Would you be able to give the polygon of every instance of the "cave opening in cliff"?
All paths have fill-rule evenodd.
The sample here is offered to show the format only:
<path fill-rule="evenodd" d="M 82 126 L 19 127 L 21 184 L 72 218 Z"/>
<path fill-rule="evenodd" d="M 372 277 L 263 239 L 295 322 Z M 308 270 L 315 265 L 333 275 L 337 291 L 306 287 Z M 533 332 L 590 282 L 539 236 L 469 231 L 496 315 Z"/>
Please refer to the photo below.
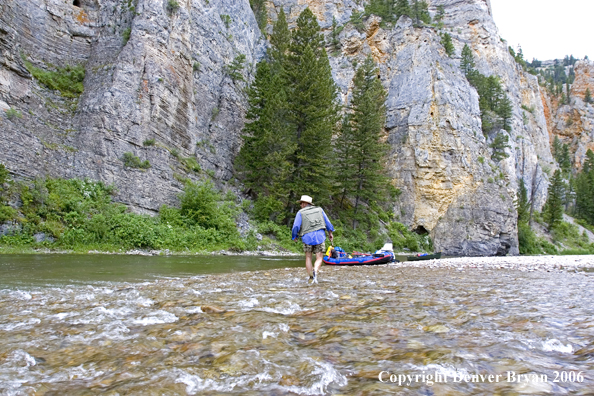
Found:
<path fill-rule="evenodd" d="M 80 7 L 81 7 L 81 3 L 80 0 L 74 0 L 73 2 L 73 6 Z"/>
<path fill-rule="evenodd" d="M 421 235 L 425 235 L 429 234 L 429 233 L 424 226 L 417 226 L 413 231 L 418 234 Z"/>

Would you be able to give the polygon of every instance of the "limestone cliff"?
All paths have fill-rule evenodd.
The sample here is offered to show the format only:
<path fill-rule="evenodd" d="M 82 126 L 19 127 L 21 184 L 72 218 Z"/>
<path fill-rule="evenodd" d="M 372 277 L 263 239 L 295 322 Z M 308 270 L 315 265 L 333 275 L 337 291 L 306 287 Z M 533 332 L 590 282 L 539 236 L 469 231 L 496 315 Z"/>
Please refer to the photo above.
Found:
<path fill-rule="evenodd" d="M 246 82 L 229 72 L 229 65 L 240 55 L 246 55 L 241 77 L 249 82 L 256 62 L 264 56 L 266 45 L 247 0 L 181 0 L 177 9 L 170 9 L 167 1 L 143 0 L 34 0 L 23 2 L 0 0 L 0 108 L 20 111 L 22 118 L 0 116 L 0 159 L 15 176 L 30 178 L 46 174 L 63 177 L 89 177 L 117 185 L 117 199 L 140 211 L 155 211 L 163 203 L 173 204 L 181 188 L 180 177 L 200 177 L 189 168 L 187 158 L 197 159 L 202 171 L 223 184 L 232 177 L 232 164 L 241 144 L 240 133 L 244 122 Z M 414 26 L 409 17 L 402 17 L 394 27 L 382 28 L 378 17 L 368 18 L 361 33 L 349 21 L 353 12 L 364 10 L 364 2 L 315 0 L 273 0 L 267 2 L 269 25 L 283 6 L 291 24 L 307 5 L 316 15 L 325 33 L 330 35 L 333 18 L 344 28 L 340 34 L 340 51 L 331 56 L 333 75 L 346 103 L 356 65 L 370 53 L 380 65 L 381 79 L 388 91 L 386 137 L 392 147 L 388 166 L 394 184 L 404 192 L 393 205 L 400 221 L 420 232 L 430 232 L 437 250 L 456 255 L 488 255 L 518 252 L 513 200 L 519 178 L 523 177 L 538 206 L 543 205 L 548 181 L 542 170 L 552 162 L 546 113 L 548 105 L 534 76 L 524 73 L 509 54 L 492 19 L 488 0 L 431 0 L 430 13 L 435 14 L 438 6 L 444 6 L 443 28 Z M 499 76 L 514 106 L 509 158 L 497 163 L 490 159 L 493 135 L 482 135 L 477 93 L 459 69 L 459 56 L 465 43 L 472 48 L 480 73 Z M 64 98 L 35 81 L 24 64 L 24 58 L 40 69 L 85 64 L 84 93 L 77 99 Z M 127 151 L 152 164 L 148 171 L 125 167 L 122 158 Z M 444 31 L 453 37 L 456 55 L 448 57 L 440 41 Z M 154 138 L 155 146 L 142 144 Z M 521 105 L 534 110 L 526 114 Z"/>
<path fill-rule="evenodd" d="M 594 104 L 585 102 L 586 89 L 594 96 L 594 62 L 587 60 L 580 60 L 574 66 L 575 78 L 570 90 L 569 104 L 560 105 L 558 99 L 545 91 L 543 97 L 549 108 L 549 114 L 548 121 L 551 144 L 556 136 L 565 144 L 569 145 L 573 157 L 574 167 L 579 169 L 583 164 L 586 152 L 590 149 L 594 152 Z"/>

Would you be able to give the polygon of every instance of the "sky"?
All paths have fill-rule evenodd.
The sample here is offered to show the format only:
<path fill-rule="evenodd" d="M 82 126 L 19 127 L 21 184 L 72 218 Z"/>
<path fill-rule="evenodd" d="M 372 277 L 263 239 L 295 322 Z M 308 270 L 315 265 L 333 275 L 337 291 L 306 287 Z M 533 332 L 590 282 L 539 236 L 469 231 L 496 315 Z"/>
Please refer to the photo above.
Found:
<path fill-rule="evenodd" d="M 576 58 L 582 59 L 587 55 L 590 60 L 594 59 L 594 26 L 592 22 L 594 18 L 594 0 L 491 0 L 493 18 L 503 39 L 516 50 L 520 44 L 526 61 L 530 61 L 534 58 L 541 60 L 561 59 L 566 55 L 572 55 Z"/>

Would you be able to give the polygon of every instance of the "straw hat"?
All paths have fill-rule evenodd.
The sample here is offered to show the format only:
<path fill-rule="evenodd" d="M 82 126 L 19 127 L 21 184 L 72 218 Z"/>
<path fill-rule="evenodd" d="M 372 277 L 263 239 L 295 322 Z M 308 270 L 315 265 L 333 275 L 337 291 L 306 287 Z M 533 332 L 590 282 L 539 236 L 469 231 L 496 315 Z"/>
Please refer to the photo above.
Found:
<path fill-rule="evenodd" d="M 304 202 L 310 204 L 312 204 L 313 198 L 307 195 L 302 195 L 300 201 L 299 199 L 299 203 Z"/>

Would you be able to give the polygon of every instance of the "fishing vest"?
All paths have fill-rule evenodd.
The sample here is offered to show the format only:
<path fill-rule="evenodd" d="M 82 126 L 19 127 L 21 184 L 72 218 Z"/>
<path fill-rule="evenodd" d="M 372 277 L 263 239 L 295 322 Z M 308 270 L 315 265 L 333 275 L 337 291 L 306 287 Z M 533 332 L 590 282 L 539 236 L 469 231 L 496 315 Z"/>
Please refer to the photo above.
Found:
<path fill-rule="evenodd" d="M 324 219 L 323 214 L 323 210 L 319 207 L 311 205 L 300 210 L 299 213 L 301 212 L 302 222 L 299 234 L 300 237 L 310 232 L 311 232 L 326 228 Z"/>

